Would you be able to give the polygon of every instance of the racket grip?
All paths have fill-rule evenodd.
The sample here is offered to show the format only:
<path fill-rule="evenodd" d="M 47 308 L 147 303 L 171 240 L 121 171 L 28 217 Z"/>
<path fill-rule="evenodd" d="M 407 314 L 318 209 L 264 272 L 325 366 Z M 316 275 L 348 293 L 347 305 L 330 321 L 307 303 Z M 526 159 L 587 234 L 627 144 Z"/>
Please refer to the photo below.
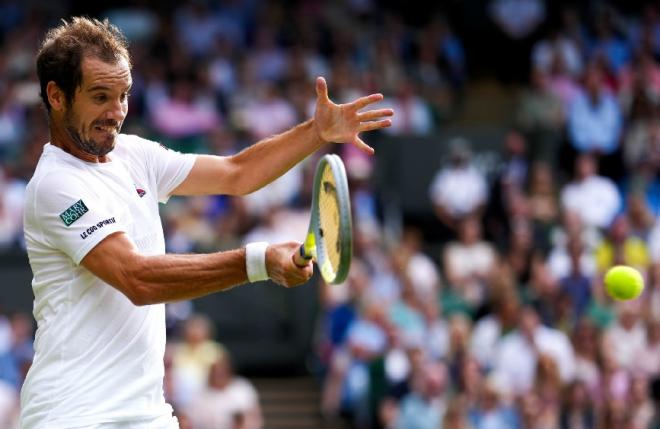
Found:
<path fill-rule="evenodd" d="M 299 247 L 298 251 L 293 254 L 292 257 L 294 264 L 299 267 L 302 268 L 308 265 L 309 262 L 312 258 L 313 257 L 305 252 L 304 244 Z"/>

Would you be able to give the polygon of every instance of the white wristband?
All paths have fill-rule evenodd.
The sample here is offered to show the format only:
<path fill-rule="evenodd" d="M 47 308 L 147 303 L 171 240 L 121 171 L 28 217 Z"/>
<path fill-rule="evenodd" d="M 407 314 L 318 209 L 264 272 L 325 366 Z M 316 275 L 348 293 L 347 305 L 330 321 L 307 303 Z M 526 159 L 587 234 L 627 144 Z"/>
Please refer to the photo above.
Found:
<path fill-rule="evenodd" d="M 269 279 L 266 264 L 266 250 L 269 244 L 266 242 L 252 242 L 254 243 L 249 243 L 245 246 L 246 252 L 246 269 L 249 282 L 255 282 L 267 280 Z"/>

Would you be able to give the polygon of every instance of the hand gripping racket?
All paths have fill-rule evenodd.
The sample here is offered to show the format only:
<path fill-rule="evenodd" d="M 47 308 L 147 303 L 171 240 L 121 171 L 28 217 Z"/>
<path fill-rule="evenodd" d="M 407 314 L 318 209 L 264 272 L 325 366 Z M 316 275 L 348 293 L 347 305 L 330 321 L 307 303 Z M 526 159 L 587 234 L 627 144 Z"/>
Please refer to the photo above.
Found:
<path fill-rule="evenodd" d="M 294 262 L 299 266 L 305 266 L 311 258 L 316 262 L 325 281 L 332 284 L 338 284 L 345 280 L 349 271 L 352 255 L 352 224 L 348 183 L 344 166 L 340 158 L 336 155 L 328 154 L 321 158 L 316 169 L 314 180 L 310 222 L 307 235 L 298 252 L 293 255 Z"/>

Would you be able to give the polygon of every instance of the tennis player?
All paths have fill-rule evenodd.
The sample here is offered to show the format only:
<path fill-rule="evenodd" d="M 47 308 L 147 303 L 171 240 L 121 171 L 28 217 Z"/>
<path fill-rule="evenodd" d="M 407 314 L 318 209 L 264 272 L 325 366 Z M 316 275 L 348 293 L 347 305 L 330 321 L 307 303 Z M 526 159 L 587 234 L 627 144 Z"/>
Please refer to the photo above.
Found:
<path fill-rule="evenodd" d="M 24 229 L 33 276 L 34 314 L 38 324 L 35 343 L 35 357 L 21 393 L 21 428 L 64 428 L 178 428 L 178 423 L 163 396 L 163 356 L 165 344 L 164 303 L 195 298 L 243 283 L 270 279 L 286 287 L 302 284 L 312 275 L 312 266 L 297 267 L 291 259 L 301 243 L 250 243 L 244 248 L 211 254 L 166 255 L 158 204 L 173 195 L 248 194 L 273 181 L 311 153 L 329 142 L 350 143 L 371 154 L 372 149 L 359 138 L 359 133 L 390 126 L 391 109 L 359 111 L 383 97 L 377 93 L 340 106 L 329 100 L 325 79 L 317 78 L 315 117 L 283 133 L 263 140 L 232 157 L 181 154 L 134 135 L 119 134 L 126 115 L 131 84 L 131 64 L 126 42 L 119 30 L 108 22 L 75 17 L 48 32 L 36 58 L 42 99 L 48 113 L 50 142 L 45 145 L 33 177 L 27 187 Z"/>

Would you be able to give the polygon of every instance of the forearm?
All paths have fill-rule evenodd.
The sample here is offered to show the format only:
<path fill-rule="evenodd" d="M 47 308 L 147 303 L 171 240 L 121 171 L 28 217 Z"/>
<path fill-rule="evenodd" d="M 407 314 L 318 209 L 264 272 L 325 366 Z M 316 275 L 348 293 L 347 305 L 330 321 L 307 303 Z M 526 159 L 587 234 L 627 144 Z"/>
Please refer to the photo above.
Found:
<path fill-rule="evenodd" d="M 285 287 L 295 286 L 306 282 L 312 275 L 312 266 L 299 267 L 295 265 L 291 257 L 301 244 L 297 242 L 292 242 L 267 245 L 257 243 L 249 244 L 245 248 L 209 254 L 177 255 L 158 255 L 150 256 L 142 255 L 124 232 L 117 232 L 108 236 L 92 249 L 81 261 L 81 265 L 93 274 L 126 295 L 136 306 L 197 298 L 215 292 L 222 291 L 248 281 L 260 281 L 268 278 Z"/>
<path fill-rule="evenodd" d="M 232 163 L 236 165 L 236 171 L 242 172 L 236 177 L 239 194 L 248 194 L 261 188 L 282 175 L 309 155 L 321 147 L 325 143 L 319 136 L 315 128 L 313 120 L 309 120 L 285 132 L 262 140 L 237 154 L 231 158 Z"/>
<path fill-rule="evenodd" d="M 322 141 L 315 130 L 313 120 L 309 120 L 283 133 L 265 139 L 249 147 L 235 155 L 226 157 L 210 155 L 198 155 L 193 168 L 186 179 L 171 193 L 174 195 L 209 195 L 214 194 L 237 195 L 245 195 L 263 187 L 285 173 L 304 158 L 323 145 Z"/>
<path fill-rule="evenodd" d="M 124 272 L 123 287 L 125 294 L 137 305 L 153 304 L 198 298 L 216 292 L 225 290 L 248 281 L 246 272 L 245 255 L 245 249 L 237 249 L 229 251 L 208 254 L 141 256 L 136 255 L 134 260 Z"/>

